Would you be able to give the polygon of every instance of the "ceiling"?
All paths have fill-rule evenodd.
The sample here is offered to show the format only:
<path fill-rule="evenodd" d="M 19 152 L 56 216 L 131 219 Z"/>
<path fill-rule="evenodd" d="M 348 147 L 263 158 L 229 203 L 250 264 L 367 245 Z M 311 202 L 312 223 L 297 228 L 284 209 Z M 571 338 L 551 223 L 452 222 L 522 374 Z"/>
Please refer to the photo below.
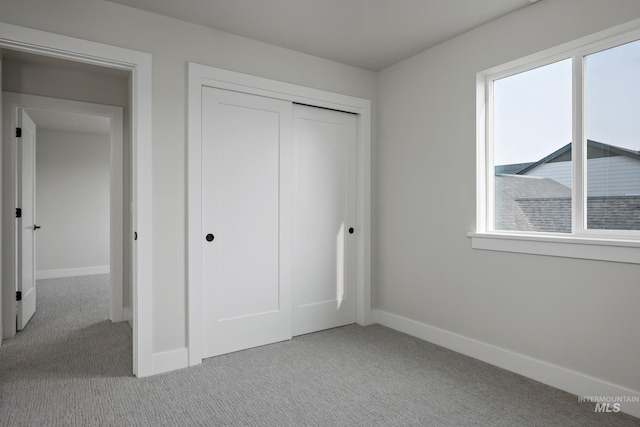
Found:
<path fill-rule="evenodd" d="M 107 0 L 112 2 L 186 21 L 361 68 L 377 71 L 494 19 L 529 5 L 538 0 L 179 0 Z"/>
<path fill-rule="evenodd" d="M 106 117 L 54 109 L 27 108 L 27 113 L 36 125 L 36 130 L 48 130 L 110 135 L 110 119 Z"/>

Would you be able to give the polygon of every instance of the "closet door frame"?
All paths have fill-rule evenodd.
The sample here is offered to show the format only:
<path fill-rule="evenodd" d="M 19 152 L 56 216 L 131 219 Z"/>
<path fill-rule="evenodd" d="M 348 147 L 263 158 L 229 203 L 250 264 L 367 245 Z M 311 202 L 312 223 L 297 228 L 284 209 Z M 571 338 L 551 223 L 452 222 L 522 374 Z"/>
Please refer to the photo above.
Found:
<path fill-rule="evenodd" d="M 201 165 L 202 143 L 202 87 L 210 87 L 269 97 L 311 106 L 357 114 L 357 212 L 355 229 L 357 238 L 356 293 L 356 320 L 359 325 L 371 325 L 371 285 L 370 198 L 371 130 L 371 104 L 368 100 L 249 75 L 194 63 L 188 63 L 187 139 L 188 147 L 188 193 L 187 291 L 188 310 L 187 327 L 189 362 L 190 367 L 202 363 L 203 328 L 202 303 L 202 172 Z"/>

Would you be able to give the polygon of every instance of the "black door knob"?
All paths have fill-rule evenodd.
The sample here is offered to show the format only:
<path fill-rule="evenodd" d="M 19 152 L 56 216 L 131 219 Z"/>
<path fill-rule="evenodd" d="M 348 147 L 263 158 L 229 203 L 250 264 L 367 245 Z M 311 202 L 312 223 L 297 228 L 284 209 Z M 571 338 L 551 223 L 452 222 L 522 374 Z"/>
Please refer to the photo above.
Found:
<path fill-rule="evenodd" d="M 36 230 L 40 229 L 42 227 L 34 224 L 33 229 Z"/>
<path fill-rule="evenodd" d="M 206 235 L 206 239 L 209 243 L 210 242 L 214 240 L 214 235 L 210 233 Z"/>
<path fill-rule="evenodd" d="M 348 232 L 350 233 L 348 234 L 352 234 L 354 233 L 354 229 L 352 226 L 351 228 L 349 228 Z"/>

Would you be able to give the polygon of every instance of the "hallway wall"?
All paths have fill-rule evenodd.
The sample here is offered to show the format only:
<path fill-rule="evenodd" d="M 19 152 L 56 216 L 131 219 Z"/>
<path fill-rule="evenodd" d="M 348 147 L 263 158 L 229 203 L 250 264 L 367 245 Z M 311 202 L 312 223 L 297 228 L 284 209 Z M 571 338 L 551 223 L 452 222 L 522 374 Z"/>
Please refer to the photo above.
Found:
<path fill-rule="evenodd" d="M 105 135 L 38 129 L 36 147 L 36 223 L 42 227 L 37 233 L 36 258 L 36 277 L 40 279 L 62 274 L 76 274 L 97 272 L 107 273 L 110 260 L 109 248 L 110 218 L 109 212 L 110 198 L 110 136 Z"/>

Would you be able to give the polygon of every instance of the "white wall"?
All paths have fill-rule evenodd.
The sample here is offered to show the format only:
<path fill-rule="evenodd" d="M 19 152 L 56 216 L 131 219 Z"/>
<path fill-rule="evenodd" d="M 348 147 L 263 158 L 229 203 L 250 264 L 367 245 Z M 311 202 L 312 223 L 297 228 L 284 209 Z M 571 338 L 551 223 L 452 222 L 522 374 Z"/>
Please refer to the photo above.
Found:
<path fill-rule="evenodd" d="M 475 230 L 476 73 L 507 62 L 640 17 L 640 2 L 633 0 L 544 0 L 529 7 L 496 20 L 380 72 L 378 100 L 378 140 L 375 188 L 377 192 L 374 287 L 377 308 L 637 391 L 640 387 L 640 343 L 637 326 L 640 322 L 640 265 L 473 250 L 467 233 Z"/>
<path fill-rule="evenodd" d="M 38 129 L 36 148 L 36 223 L 42 227 L 37 233 L 36 272 L 54 274 L 53 270 L 81 269 L 85 271 L 93 267 L 109 266 L 110 260 L 109 250 L 110 216 L 110 135 L 103 135 Z"/>
<path fill-rule="evenodd" d="M 153 352 L 158 353 L 186 347 L 186 129 L 186 78 L 187 62 L 191 61 L 287 82 L 369 99 L 375 97 L 375 77 L 374 73 L 229 34 L 140 11 L 104 1 L 60 0 L 53 3 L 47 0 L 34 0 L 27 2 L 3 1 L 1 21 L 148 52 L 153 55 L 153 180 L 153 304 Z"/>
<path fill-rule="evenodd" d="M 11 92 L 72 100 L 124 107 L 128 107 L 128 92 L 127 80 L 119 75 L 114 75 L 92 67 L 83 67 L 76 69 L 72 69 L 62 62 L 41 63 L 10 59 L 6 59 L 2 90 Z"/>

